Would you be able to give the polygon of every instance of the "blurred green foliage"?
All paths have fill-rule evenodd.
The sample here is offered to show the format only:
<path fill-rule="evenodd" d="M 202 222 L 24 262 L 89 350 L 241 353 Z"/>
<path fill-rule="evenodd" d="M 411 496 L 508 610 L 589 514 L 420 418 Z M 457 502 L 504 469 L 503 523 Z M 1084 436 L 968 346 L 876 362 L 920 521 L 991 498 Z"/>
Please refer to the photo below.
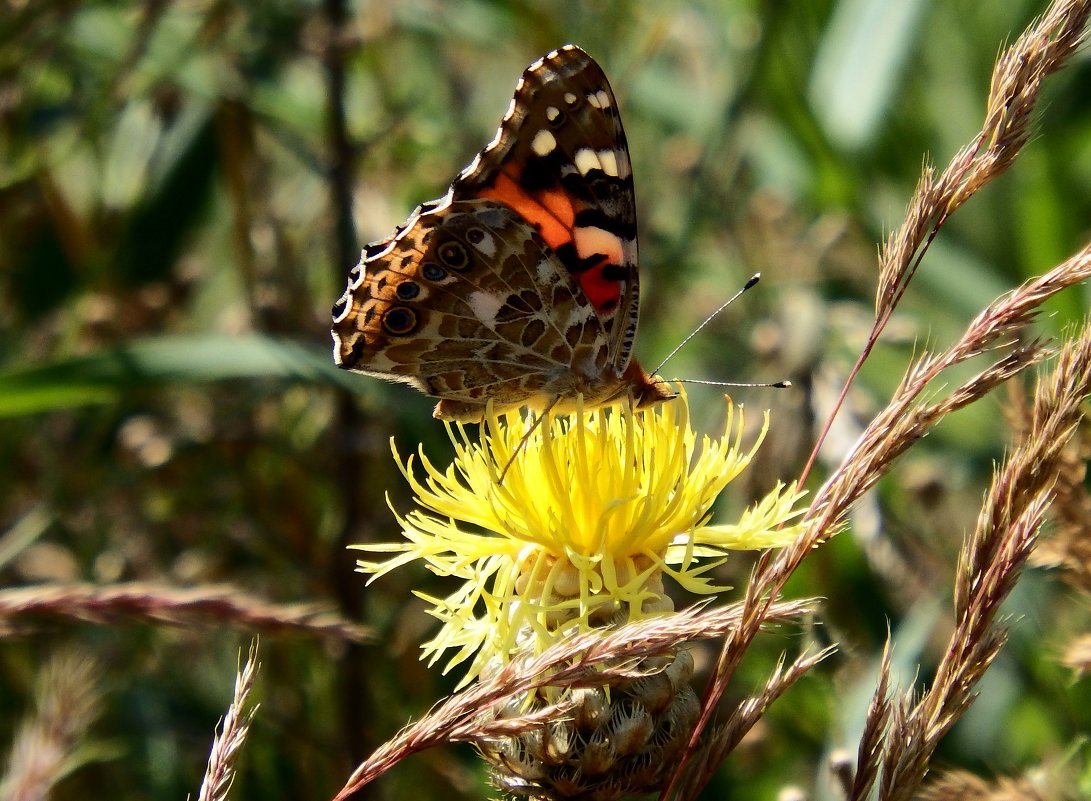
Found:
<path fill-rule="evenodd" d="M 160 580 L 185 586 L 229 582 L 269 601 L 321 600 L 376 628 L 377 641 L 362 649 L 277 634 L 262 638 L 261 707 L 232 798 L 322 798 L 333 794 L 359 759 L 454 685 L 416 660 L 429 626 L 410 590 L 444 593 L 444 582 L 408 568 L 366 588 L 346 544 L 398 536 L 387 502 L 406 511 L 408 494 L 389 454 L 389 437 L 443 460 L 448 445 L 427 401 L 406 388 L 339 373 L 329 359 L 329 310 L 362 243 L 384 237 L 419 202 L 434 197 L 491 136 L 525 64 L 565 42 L 579 43 L 604 65 L 623 109 L 640 205 L 643 305 L 637 351 L 647 368 L 756 270 L 764 280 L 682 351 L 668 375 L 728 381 L 794 379 L 795 390 L 735 390 L 735 399 L 775 414 L 754 491 L 799 474 L 820 418 L 863 343 L 873 304 L 876 246 L 897 223 L 926 158 L 943 164 L 979 130 L 993 58 L 1045 5 L 1034 0 L 999 3 L 856 0 L 801 2 L 400 2 L 134 3 L 7 0 L 0 18 L 0 532 L 27 532 L 26 520 L 43 520 L 0 565 L 5 588 L 44 582 Z M 844 642 L 843 652 L 792 691 L 733 756 L 710 793 L 772 799 L 789 783 L 835 798 L 821 767 L 830 750 L 855 740 L 888 621 L 895 634 L 907 687 L 938 657 L 957 549 L 971 526 L 993 463 L 1010 439 L 996 399 L 968 409 L 909 454 L 843 536 L 812 556 L 790 591 L 828 598 L 821 636 Z M 894 323 L 857 384 L 831 448 L 841 453 L 923 344 L 945 345 L 994 296 L 1060 261 L 1085 242 L 1091 211 L 1091 83 L 1085 58 L 1050 81 L 1034 139 L 1012 170 L 951 219 L 925 261 Z M 56 797 L 181 798 L 198 788 L 214 725 L 229 701 L 237 658 L 252 632 L 218 627 L 43 623 L 7 633 L 0 649 L 0 743 L 8 743 L 33 704 L 33 678 L 51 651 L 75 643 L 104 662 L 105 714 L 87 736 L 88 761 L 62 782 Z M 1072 683 L 1055 655 L 1088 624 L 1086 610 L 1042 576 L 1013 600 L 1015 641 L 941 754 L 946 764 L 1011 773 L 1062 756 L 1091 720 L 1087 683 Z M 445 748 L 415 757 L 370 790 L 379 797 L 480 797 L 484 781 L 469 749 Z M 796 650 L 811 634 L 778 633 L 753 651 L 738 682 L 740 696 L 760 681 L 782 649 Z M 864 554 L 874 537 L 890 543 L 911 572 L 899 586 Z M 1039 325 L 1050 336 L 1083 313 L 1084 289 L 1057 299 Z M 719 391 L 694 387 L 696 417 L 711 427 L 723 409 Z M 350 148 L 339 147 L 329 120 L 342 104 Z M 741 557 L 725 567 L 725 581 L 743 583 L 749 566 Z M 351 205 L 339 204 L 337 177 L 350 178 Z"/>

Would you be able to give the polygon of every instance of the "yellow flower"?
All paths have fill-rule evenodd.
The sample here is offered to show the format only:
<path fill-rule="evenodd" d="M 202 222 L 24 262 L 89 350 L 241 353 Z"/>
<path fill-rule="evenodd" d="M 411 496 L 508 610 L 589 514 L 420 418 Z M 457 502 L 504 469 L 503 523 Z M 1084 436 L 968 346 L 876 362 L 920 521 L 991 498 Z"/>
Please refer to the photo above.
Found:
<path fill-rule="evenodd" d="M 378 575 L 420 558 L 436 573 L 462 579 L 462 586 L 445 600 L 424 596 L 443 625 L 439 634 L 423 648 L 432 661 L 453 648 L 447 669 L 473 657 L 464 682 L 474 678 L 488 663 L 542 650 L 563 637 L 617 620 L 636 620 L 674 608 L 662 589 L 666 575 L 691 592 L 708 594 L 722 590 L 704 575 L 723 561 L 728 550 L 779 547 L 793 541 L 800 529 L 788 523 L 802 511 L 794 507 L 802 493 L 780 484 L 731 525 L 708 525 L 711 505 L 722 489 L 748 465 L 768 428 L 768 414 L 758 440 L 747 450 L 742 447 L 743 414 L 729 403 L 722 437 L 697 436 L 690 427 L 685 395 L 650 409 L 634 411 L 623 406 L 545 417 L 542 423 L 515 413 L 488 415 L 475 438 L 461 425 L 447 425 L 456 453 L 453 463 L 441 471 L 420 452 L 425 475 L 423 483 L 413 476 L 413 458 L 396 458 L 421 507 L 400 518 L 405 542 L 355 546 L 364 551 L 396 554 L 385 561 L 360 561 L 360 570 Z"/>

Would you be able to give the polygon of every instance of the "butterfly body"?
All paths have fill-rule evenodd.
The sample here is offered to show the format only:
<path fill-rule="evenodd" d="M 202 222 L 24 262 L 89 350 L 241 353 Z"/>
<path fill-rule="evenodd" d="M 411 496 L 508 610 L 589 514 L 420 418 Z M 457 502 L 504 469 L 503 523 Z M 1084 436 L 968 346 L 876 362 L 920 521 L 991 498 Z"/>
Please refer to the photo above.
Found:
<path fill-rule="evenodd" d="M 478 421 L 490 399 L 497 411 L 520 406 L 566 412 L 581 395 L 587 408 L 627 398 L 639 407 L 673 397 L 664 384 L 651 377 L 630 357 L 637 324 L 638 282 L 635 206 L 628 153 L 613 94 L 600 67 L 583 51 L 571 45 L 555 51 L 529 67 L 518 84 L 512 104 L 493 141 L 457 177 L 444 197 L 422 205 L 387 239 L 367 246 L 333 312 L 334 359 L 343 368 L 406 383 L 438 399 L 436 418 Z"/>

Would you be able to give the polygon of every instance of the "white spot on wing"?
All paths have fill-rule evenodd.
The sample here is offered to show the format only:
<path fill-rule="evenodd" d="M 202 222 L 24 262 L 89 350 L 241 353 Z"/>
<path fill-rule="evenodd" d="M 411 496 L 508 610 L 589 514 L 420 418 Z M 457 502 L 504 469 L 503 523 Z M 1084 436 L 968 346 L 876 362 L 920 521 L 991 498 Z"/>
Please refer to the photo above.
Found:
<path fill-rule="evenodd" d="M 461 172 L 459 176 L 461 178 L 468 177 L 478 170 L 480 163 L 480 152 Z M 499 139 L 495 138 L 486 147 L 486 149 L 490 149 L 496 145 Z"/>
<path fill-rule="evenodd" d="M 538 157 L 543 157 L 553 152 L 557 145 L 556 139 L 550 131 L 543 129 L 536 133 L 531 143 L 532 150 Z"/>
<path fill-rule="evenodd" d="M 576 103 L 577 97 L 574 93 L 570 92 L 566 92 L 564 95 L 564 99 L 567 105 L 572 105 Z"/>
<path fill-rule="evenodd" d="M 576 152 L 574 159 L 575 165 L 582 175 L 587 175 L 591 170 L 598 169 L 612 177 L 620 177 L 620 167 L 616 151 L 608 149 L 599 151 L 594 151 L 588 148 L 582 148 Z"/>
<path fill-rule="evenodd" d="M 502 299 L 495 295 L 484 291 L 475 291 L 468 296 L 467 301 L 476 317 L 491 328 L 495 325 L 496 316 L 503 303 Z"/>
<path fill-rule="evenodd" d="M 598 156 L 602 166 L 603 171 L 608 175 L 614 177 L 619 177 L 619 172 L 618 167 L 617 156 L 615 152 L 611 150 L 604 150 L 599 152 Z"/>
<path fill-rule="evenodd" d="M 487 257 L 494 257 L 497 251 L 495 238 L 491 235 L 486 233 L 482 240 L 472 245 L 474 248 Z"/>
<path fill-rule="evenodd" d="M 559 327 L 563 330 L 576 325 L 582 325 L 595 316 L 594 308 L 589 304 L 580 305 L 576 303 L 570 310 L 568 316 Z"/>
<path fill-rule="evenodd" d="M 587 175 L 591 170 L 603 167 L 596 152 L 589 148 L 581 148 L 575 152 L 574 161 L 576 167 L 581 175 Z"/>
<path fill-rule="evenodd" d="M 599 94 L 592 92 L 586 96 L 587 101 L 592 107 L 597 108 L 602 108 L 600 101 Z"/>
<path fill-rule="evenodd" d="M 559 280 L 558 266 L 558 262 L 548 257 L 540 260 L 535 266 L 535 273 L 536 283 L 540 286 L 546 287 L 551 286 Z"/>
<path fill-rule="evenodd" d="M 555 121 L 560 114 L 560 110 L 553 106 L 549 106 L 546 110 L 546 115 L 547 119 L 551 122 Z"/>
<path fill-rule="evenodd" d="M 600 90 L 596 93 L 597 103 L 597 107 L 605 109 L 611 107 L 610 95 L 604 90 Z"/>

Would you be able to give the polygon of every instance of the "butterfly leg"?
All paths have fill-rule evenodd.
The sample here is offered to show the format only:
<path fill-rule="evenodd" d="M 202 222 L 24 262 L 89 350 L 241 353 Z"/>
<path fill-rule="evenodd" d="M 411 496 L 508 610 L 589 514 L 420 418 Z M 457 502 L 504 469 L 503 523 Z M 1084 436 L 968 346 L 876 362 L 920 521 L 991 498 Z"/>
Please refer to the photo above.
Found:
<path fill-rule="evenodd" d="M 482 422 L 485 412 L 485 405 L 481 403 L 468 402 L 449 399 L 442 399 L 436 405 L 432 415 L 436 419 L 457 422 L 469 422 L 478 423 Z"/>

